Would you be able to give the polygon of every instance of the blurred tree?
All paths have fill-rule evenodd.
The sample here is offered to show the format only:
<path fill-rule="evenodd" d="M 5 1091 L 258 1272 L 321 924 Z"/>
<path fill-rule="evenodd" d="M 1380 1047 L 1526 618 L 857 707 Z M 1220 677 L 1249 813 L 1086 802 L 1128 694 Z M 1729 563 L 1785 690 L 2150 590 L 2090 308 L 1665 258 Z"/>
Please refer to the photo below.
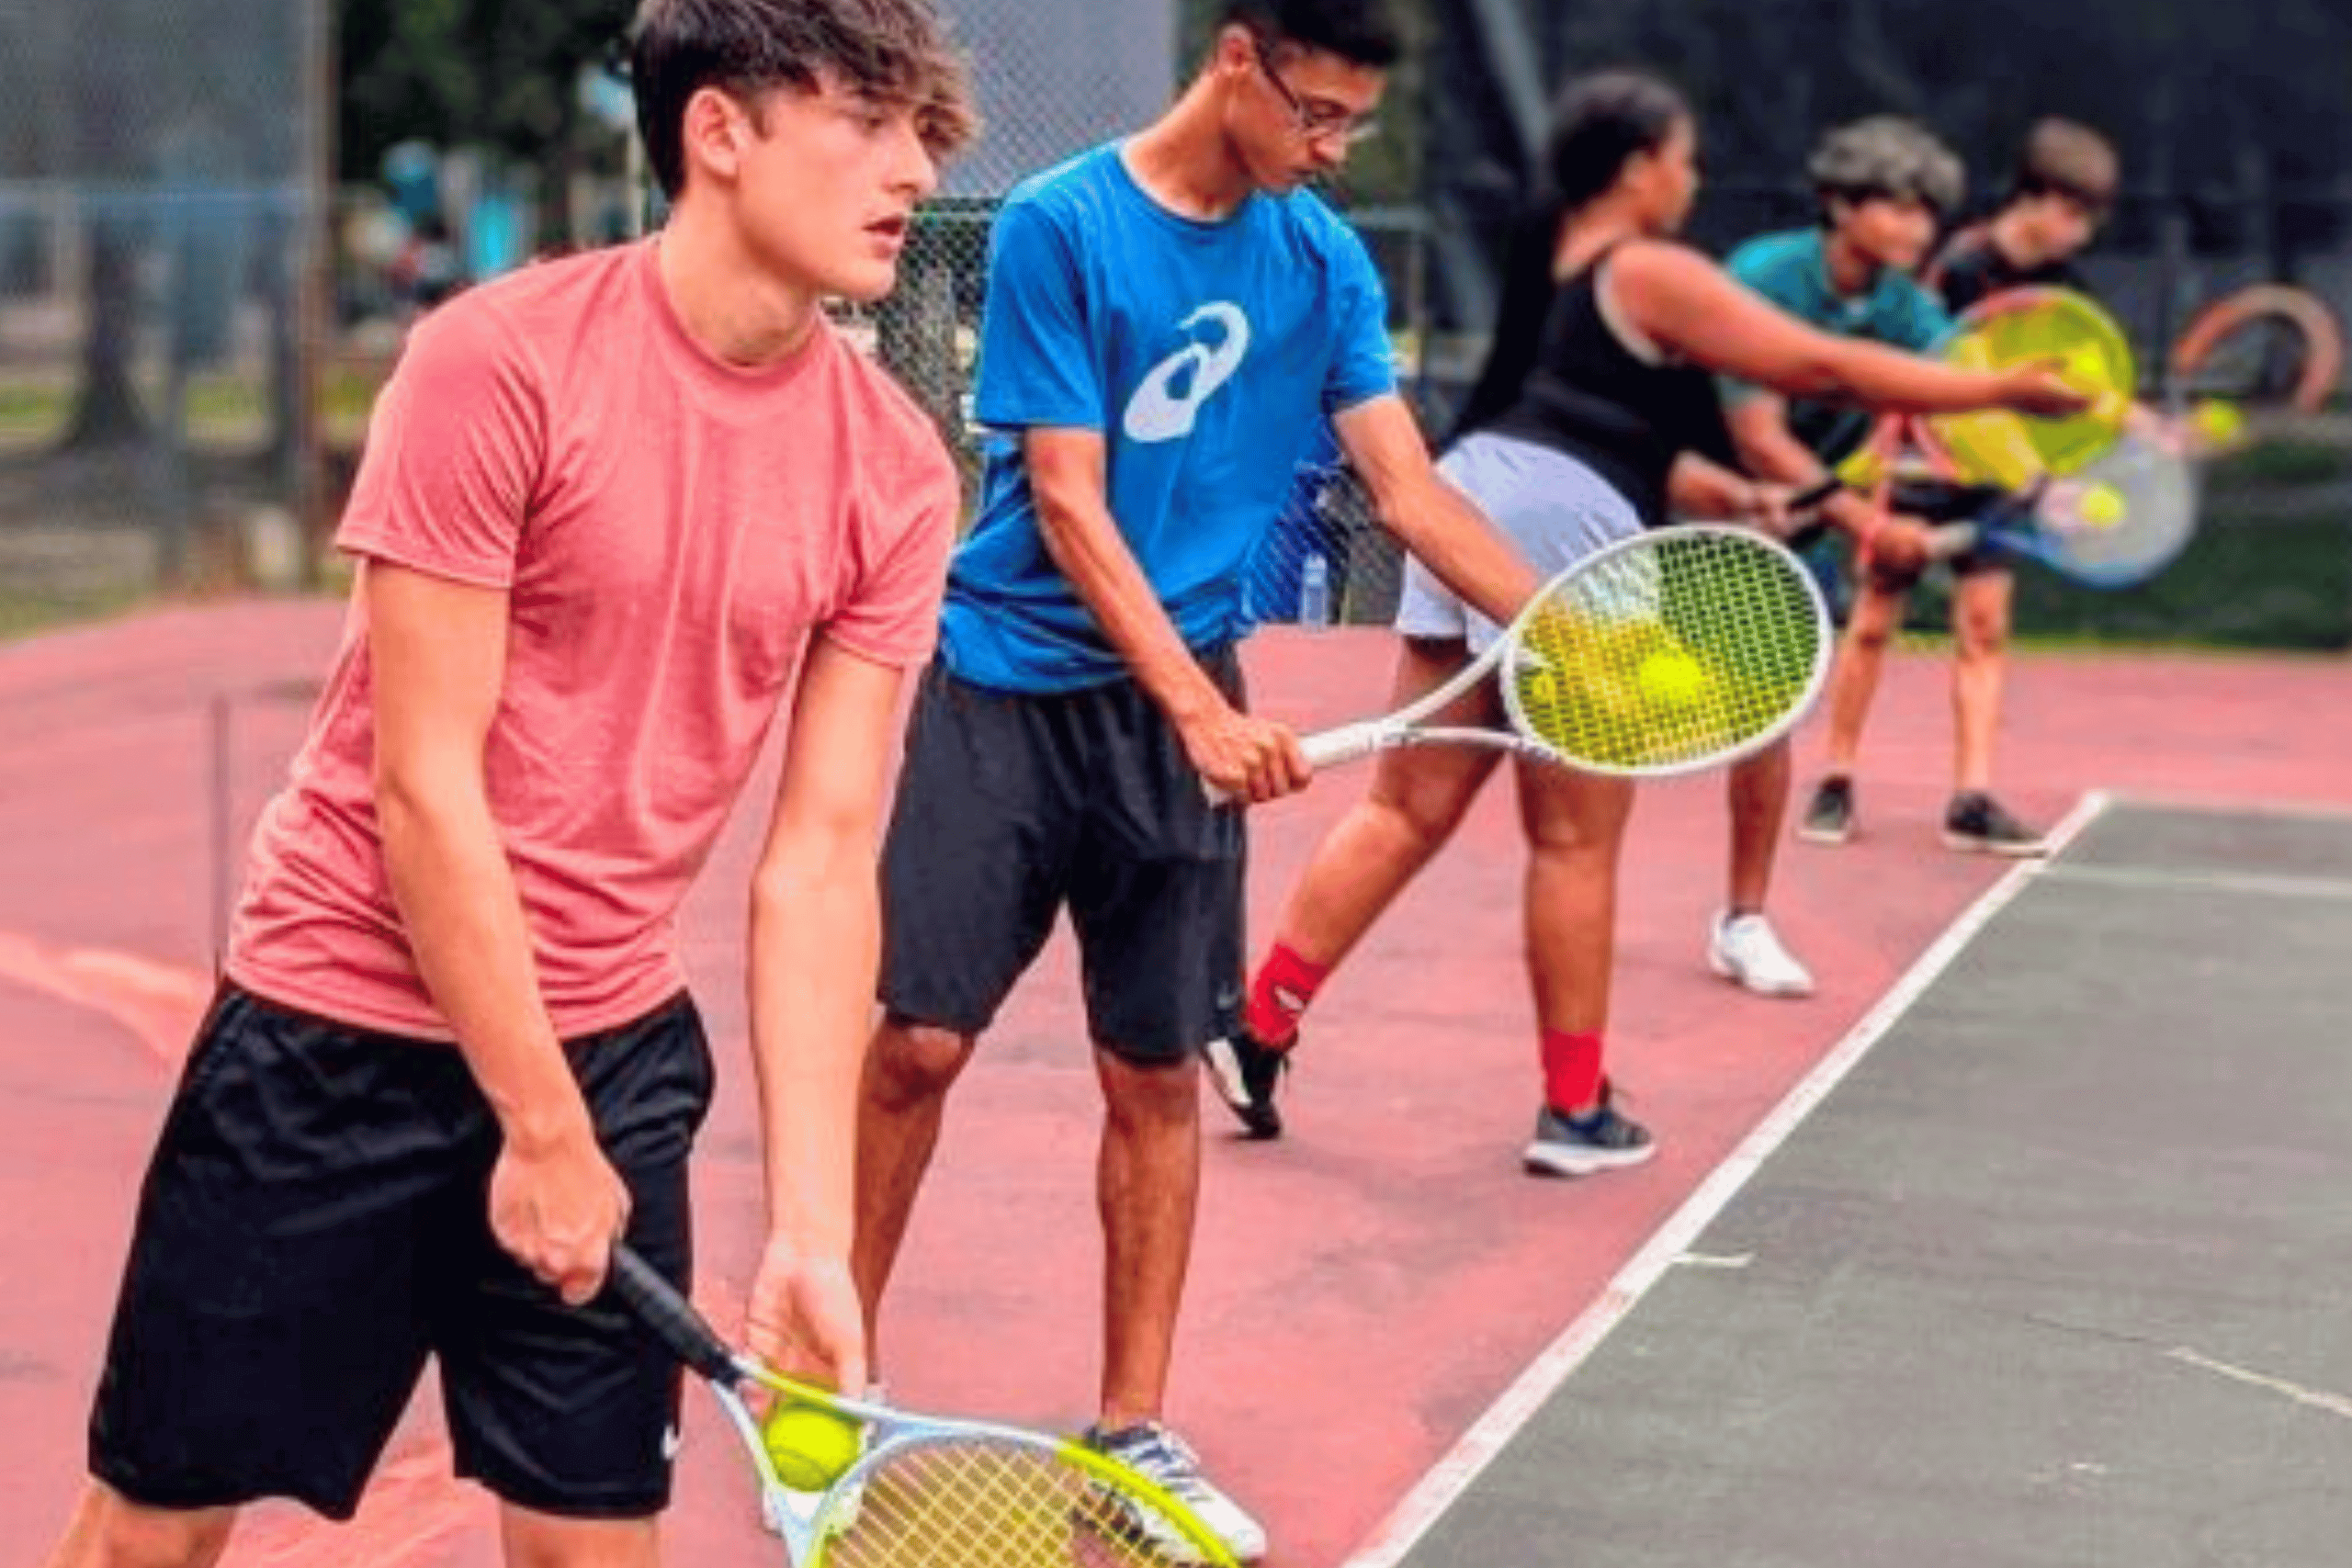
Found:
<path fill-rule="evenodd" d="M 414 137 L 446 147 L 488 145 L 542 171 L 551 200 L 542 203 L 542 228 L 548 238 L 569 232 L 568 176 L 583 156 L 588 130 L 575 88 L 582 68 L 612 58 L 634 11 L 633 0 L 336 0 L 339 8 L 341 96 L 339 140 L 342 178 L 357 182 L 376 179 L 388 147 Z"/>

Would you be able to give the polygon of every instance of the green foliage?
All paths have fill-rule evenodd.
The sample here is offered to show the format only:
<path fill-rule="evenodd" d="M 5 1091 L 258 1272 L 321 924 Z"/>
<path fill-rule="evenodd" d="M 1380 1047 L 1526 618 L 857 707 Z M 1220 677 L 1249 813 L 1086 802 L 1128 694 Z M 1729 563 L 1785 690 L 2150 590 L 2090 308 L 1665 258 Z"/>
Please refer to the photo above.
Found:
<path fill-rule="evenodd" d="M 415 136 L 443 145 L 490 143 L 528 161 L 556 157 L 579 119 L 572 86 L 582 65 L 605 59 L 622 35 L 634 8 L 629 0 L 338 0 L 342 98 L 340 138 L 342 169 L 346 179 L 372 179 L 389 145 Z"/>

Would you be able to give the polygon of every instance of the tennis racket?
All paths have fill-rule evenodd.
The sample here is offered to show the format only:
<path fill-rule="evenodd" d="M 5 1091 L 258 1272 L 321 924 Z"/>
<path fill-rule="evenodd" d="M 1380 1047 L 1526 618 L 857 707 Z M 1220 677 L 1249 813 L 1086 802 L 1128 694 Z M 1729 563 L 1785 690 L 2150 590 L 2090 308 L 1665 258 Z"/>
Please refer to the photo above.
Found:
<path fill-rule="evenodd" d="M 926 1417 L 848 1398 L 775 1372 L 723 1342 L 687 1301 L 634 1251 L 616 1246 L 610 1269 L 611 1290 L 685 1366 L 704 1377 L 751 1460 L 768 1517 L 786 1540 L 791 1568 L 1159 1568 L 1178 1563 L 1228 1568 L 1235 1560 L 1185 1506 L 1132 1470 L 1077 1441 L 987 1424 Z M 808 1506 L 784 1485 L 742 1391 L 749 1386 L 820 1408 L 863 1427 L 863 1453 Z"/>
<path fill-rule="evenodd" d="M 2138 375 L 2128 341 L 2110 315 L 2079 292 L 2035 286 L 2006 290 L 1978 302 L 1931 353 L 1949 366 L 1995 370 L 2029 363 L 2055 362 L 2062 378 L 2094 400 L 2082 413 L 2053 419 L 2031 418 L 2003 410 L 1911 416 L 1897 422 L 1935 472 L 1957 480 L 2025 492 L 2047 476 L 2070 474 L 2112 448 L 2131 415 Z M 1875 440 L 1858 447 L 1839 467 L 1838 477 L 1856 489 L 1869 491 L 1883 477 L 1890 452 L 1904 443 Z"/>
<path fill-rule="evenodd" d="M 2258 283 L 2235 291 L 2199 309 L 2174 344 L 2167 365 L 2166 407 L 2192 457 L 2220 457 L 2254 444 L 2279 419 L 2321 411 L 2342 384 L 2346 363 L 2344 334 L 2335 312 L 2319 298 L 2298 287 Z"/>
<path fill-rule="evenodd" d="M 2096 588 L 2121 588 L 2155 577 L 2193 537 L 2199 512 L 2195 474 L 2187 457 L 2156 439 L 2128 431 L 2109 452 L 2066 479 L 2050 480 L 2021 495 L 2005 496 L 1975 519 L 1936 527 L 1930 555 L 1944 559 L 1978 547 L 2036 562 L 2078 583 Z"/>
<path fill-rule="evenodd" d="M 1813 705 L 1826 672 L 1833 635 L 1819 589 L 1801 561 L 1786 547 L 1751 530 L 1713 523 L 1653 529 L 1610 544 L 1546 583 L 1486 651 L 1440 687 L 1394 713 L 1306 737 L 1301 749 L 1318 771 L 1395 748 L 1435 744 L 1477 746 L 1616 776 L 1657 778 L 1720 765 L 1763 748 L 1792 728 Z M 1430 725 L 1425 721 L 1489 678 L 1498 680 L 1509 729 Z"/>

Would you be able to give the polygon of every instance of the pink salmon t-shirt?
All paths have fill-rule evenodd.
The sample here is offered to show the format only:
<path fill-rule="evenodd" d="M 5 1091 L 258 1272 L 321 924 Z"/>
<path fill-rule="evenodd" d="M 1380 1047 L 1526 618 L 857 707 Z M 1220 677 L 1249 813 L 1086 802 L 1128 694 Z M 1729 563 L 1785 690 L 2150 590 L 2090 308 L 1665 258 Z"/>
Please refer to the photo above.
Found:
<path fill-rule="evenodd" d="M 933 425 L 887 376 L 823 323 L 786 362 L 752 371 L 729 367 L 700 349 L 672 312 L 650 241 L 534 266 L 458 297 L 419 322 L 379 404 L 338 544 L 368 561 L 381 561 L 509 593 L 508 662 L 483 761 L 487 793 L 526 910 L 543 998 L 559 1032 L 570 1038 L 634 1020 L 683 987 L 675 913 L 743 785 L 813 634 L 886 666 L 916 666 L 930 657 L 959 502 L 956 472 Z M 371 675 L 364 592 L 355 592 L 339 650 L 288 784 L 262 815 L 233 923 L 226 972 L 239 985 L 276 1001 L 361 1027 L 443 1041 L 454 1036 L 420 979 L 388 882 L 373 798 Z"/>

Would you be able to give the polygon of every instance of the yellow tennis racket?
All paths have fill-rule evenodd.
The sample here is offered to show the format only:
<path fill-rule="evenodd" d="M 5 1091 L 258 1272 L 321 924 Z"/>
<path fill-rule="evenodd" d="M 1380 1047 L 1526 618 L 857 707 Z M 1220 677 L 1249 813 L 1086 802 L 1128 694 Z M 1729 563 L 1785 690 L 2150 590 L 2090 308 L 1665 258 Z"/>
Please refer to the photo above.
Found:
<path fill-rule="evenodd" d="M 991 1424 L 928 1417 L 843 1397 L 778 1373 L 727 1345 L 679 1292 L 632 1250 L 614 1248 L 609 1289 L 687 1367 L 703 1376 L 750 1458 L 768 1518 L 785 1539 L 791 1568 L 1157 1568 L 1181 1564 L 1230 1568 L 1234 1558 L 1183 1504 L 1137 1472 L 1080 1442 Z M 797 1494 L 786 1484 L 741 1390 L 761 1388 L 854 1426 L 854 1459 L 816 1495 Z"/>
<path fill-rule="evenodd" d="M 2023 492 L 2050 478 L 2075 472 L 2111 450 L 2128 421 L 2137 386 L 2136 366 L 2122 330 L 2106 311 L 2079 292 L 2035 286 L 1991 295 L 1969 310 L 1934 354 L 1953 367 L 1987 370 L 2036 363 L 2055 364 L 2063 379 L 2093 400 L 2084 412 L 2045 420 L 2002 410 L 1917 416 L 1904 422 L 1930 466 L 1945 478 Z M 1838 468 L 1838 477 L 1855 489 L 1869 490 L 1883 476 L 1889 443 L 1872 442 L 1859 448 Z"/>

